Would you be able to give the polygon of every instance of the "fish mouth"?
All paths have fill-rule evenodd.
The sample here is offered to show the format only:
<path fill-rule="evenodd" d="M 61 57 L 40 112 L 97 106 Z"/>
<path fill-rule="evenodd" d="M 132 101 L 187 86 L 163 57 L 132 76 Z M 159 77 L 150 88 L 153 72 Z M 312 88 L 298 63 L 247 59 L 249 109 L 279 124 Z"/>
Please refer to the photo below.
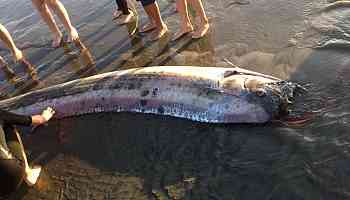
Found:
<path fill-rule="evenodd" d="M 277 103 L 278 107 L 278 111 L 274 115 L 280 116 L 284 116 L 289 114 L 290 112 L 289 108 L 295 99 L 295 97 L 300 96 L 306 93 L 307 89 L 300 85 L 289 81 L 279 81 L 277 82 L 269 83 L 265 85 L 272 94 L 275 97 L 273 101 Z"/>

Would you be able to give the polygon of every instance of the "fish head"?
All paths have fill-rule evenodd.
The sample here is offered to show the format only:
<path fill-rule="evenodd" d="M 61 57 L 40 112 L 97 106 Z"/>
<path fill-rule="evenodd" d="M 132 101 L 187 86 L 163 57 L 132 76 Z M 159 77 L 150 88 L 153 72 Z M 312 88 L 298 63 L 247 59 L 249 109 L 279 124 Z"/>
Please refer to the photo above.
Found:
<path fill-rule="evenodd" d="M 266 112 L 270 117 L 271 119 L 276 118 L 287 115 L 289 112 L 290 105 L 292 104 L 295 97 L 296 96 L 306 91 L 304 88 L 297 84 L 289 81 L 275 80 L 271 79 L 267 81 L 265 77 L 260 80 L 258 79 L 249 79 L 245 80 L 247 92 L 247 101 L 261 106 Z"/>
<path fill-rule="evenodd" d="M 229 94 L 238 96 L 245 103 L 241 103 L 240 110 L 243 110 L 242 106 L 244 108 L 245 118 L 248 118 L 250 120 L 254 118 L 257 122 L 265 122 L 279 117 L 285 115 L 289 113 L 289 106 L 292 102 L 296 94 L 300 89 L 304 90 L 302 87 L 294 83 L 287 81 L 283 81 L 276 78 L 265 76 L 267 77 L 263 77 L 255 75 L 237 75 L 225 80 L 223 84 L 224 91 Z"/>

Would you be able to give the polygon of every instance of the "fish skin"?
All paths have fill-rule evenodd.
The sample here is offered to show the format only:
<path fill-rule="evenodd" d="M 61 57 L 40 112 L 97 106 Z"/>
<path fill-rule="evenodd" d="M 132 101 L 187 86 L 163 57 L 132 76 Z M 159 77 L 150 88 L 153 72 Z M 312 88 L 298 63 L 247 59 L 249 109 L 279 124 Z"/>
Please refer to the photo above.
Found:
<path fill-rule="evenodd" d="M 61 118 L 99 112 L 135 112 L 165 115 L 189 119 L 195 121 L 211 123 L 264 123 L 279 115 L 281 105 L 286 103 L 287 99 L 278 86 L 280 79 L 239 68 L 227 68 L 180 66 L 162 66 L 158 67 L 139 68 L 127 70 L 110 72 L 76 80 L 31 92 L 12 98 L 0 101 L 0 108 L 13 111 L 19 114 L 25 114 L 29 115 L 37 113 L 49 106 L 53 107 L 56 111 L 55 118 Z"/>

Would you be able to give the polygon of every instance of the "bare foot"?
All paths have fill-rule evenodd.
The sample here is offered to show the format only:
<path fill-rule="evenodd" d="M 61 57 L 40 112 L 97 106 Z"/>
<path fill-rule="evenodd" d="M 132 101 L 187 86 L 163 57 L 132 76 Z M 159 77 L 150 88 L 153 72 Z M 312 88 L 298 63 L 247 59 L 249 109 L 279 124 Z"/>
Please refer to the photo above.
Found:
<path fill-rule="evenodd" d="M 133 11 L 130 10 L 129 13 L 130 14 L 124 15 L 125 14 L 121 15 L 121 16 L 117 23 L 120 25 L 126 24 L 132 22 L 134 20 L 135 20 Z"/>
<path fill-rule="evenodd" d="M 143 33 L 151 31 L 157 28 L 157 26 L 152 22 L 150 22 L 148 23 L 142 27 L 139 31 L 141 33 Z"/>
<path fill-rule="evenodd" d="M 206 35 L 210 27 L 209 23 L 206 23 L 204 24 L 193 33 L 192 38 L 197 39 L 202 37 Z"/>
<path fill-rule="evenodd" d="M 172 40 L 174 41 L 179 39 L 185 35 L 192 32 L 193 30 L 193 26 L 191 25 L 185 25 L 185 26 L 181 28 L 181 30 L 176 33 L 175 34 Z"/>
<path fill-rule="evenodd" d="M 122 15 L 122 11 L 117 9 L 113 12 L 113 20 L 118 18 Z"/>
<path fill-rule="evenodd" d="M 79 40 L 79 35 L 77 31 L 73 26 L 69 33 L 68 41 L 67 41 L 68 43 Z"/>
<path fill-rule="evenodd" d="M 164 23 L 163 25 L 159 30 L 158 28 L 153 32 L 151 37 L 151 41 L 155 41 L 160 39 L 161 38 L 167 33 L 168 29 L 166 25 Z"/>

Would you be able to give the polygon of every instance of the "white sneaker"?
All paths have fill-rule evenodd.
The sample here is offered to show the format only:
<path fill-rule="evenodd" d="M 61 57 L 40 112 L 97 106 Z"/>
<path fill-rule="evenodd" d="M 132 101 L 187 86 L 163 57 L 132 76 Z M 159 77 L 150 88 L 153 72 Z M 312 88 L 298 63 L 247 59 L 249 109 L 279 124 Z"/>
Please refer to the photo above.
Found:
<path fill-rule="evenodd" d="M 26 169 L 25 171 L 26 175 L 24 181 L 25 179 L 25 181 L 28 185 L 29 186 L 34 186 L 36 183 L 40 175 L 42 169 L 41 166 L 34 166 L 36 167 Z"/>

